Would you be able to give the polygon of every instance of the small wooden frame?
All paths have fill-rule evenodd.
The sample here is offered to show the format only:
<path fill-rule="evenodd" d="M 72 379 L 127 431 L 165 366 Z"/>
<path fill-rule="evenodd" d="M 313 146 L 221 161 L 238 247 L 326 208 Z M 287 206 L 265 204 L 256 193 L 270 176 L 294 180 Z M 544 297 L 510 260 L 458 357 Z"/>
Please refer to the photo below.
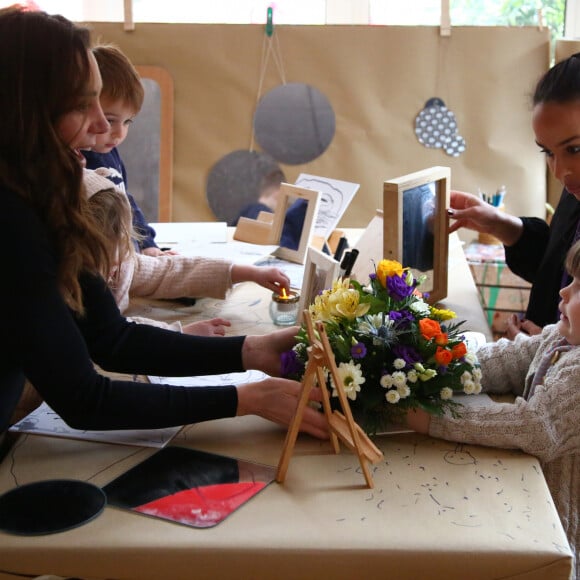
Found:
<path fill-rule="evenodd" d="M 328 422 L 331 442 L 335 454 L 340 453 L 339 439 L 352 451 L 357 455 L 368 488 L 374 488 L 374 483 L 368 466 L 369 462 L 373 464 L 379 463 L 384 457 L 382 452 L 376 447 L 358 424 L 354 421 L 342 380 L 339 375 L 324 325 L 321 321 L 316 323 L 316 334 L 309 311 L 305 311 L 304 316 L 311 345 L 309 349 L 309 358 L 303 378 L 301 394 L 294 417 L 289 427 L 275 480 L 280 483 L 284 482 L 292 452 L 296 441 L 304 410 L 308 402 L 311 389 L 319 385 L 321 389 L 324 414 Z M 342 412 L 331 410 L 329 393 L 325 385 L 325 368 L 329 371 L 337 390 Z"/>
<path fill-rule="evenodd" d="M 303 281 L 300 297 L 298 312 L 299 312 L 297 323 L 301 324 L 304 310 L 308 309 L 309 305 L 313 303 L 317 294 L 324 289 L 331 288 L 334 281 L 338 276 L 339 264 L 332 256 L 328 255 L 313 247 L 309 247 L 307 251 L 306 258 Z"/>
<path fill-rule="evenodd" d="M 405 267 L 410 267 L 415 275 L 426 275 L 427 279 L 422 285 L 421 290 L 429 294 L 427 301 L 433 304 L 447 297 L 448 271 L 448 224 L 447 209 L 449 205 L 450 183 L 450 167 L 432 167 L 385 182 L 383 192 L 383 219 L 384 223 L 383 242 L 383 258 L 400 261 Z"/>
<path fill-rule="evenodd" d="M 312 241 L 314 228 L 314 219 L 318 209 L 320 193 L 316 191 L 303 188 L 286 183 L 282 183 L 276 208 L 271 219 L 268 214 L 261 212 L 257 219 L 240 218 L 233 236 L 235 240 L 258 244 L 279 245 L 278 249 L 273 253 L 276 257 L 297 263 L 304 264 L 307 250 Z M 288 211 L 297 200 L 304 200 L 306 204 L 306 210 L 299 210 L 297 222 L 302 222 L 302 227 L 300 233 L 296 233 L 298 239 L 298 247 L 293 250 L 280 244 Z M 295 211 L 295 207 L 290 211 Z"/>

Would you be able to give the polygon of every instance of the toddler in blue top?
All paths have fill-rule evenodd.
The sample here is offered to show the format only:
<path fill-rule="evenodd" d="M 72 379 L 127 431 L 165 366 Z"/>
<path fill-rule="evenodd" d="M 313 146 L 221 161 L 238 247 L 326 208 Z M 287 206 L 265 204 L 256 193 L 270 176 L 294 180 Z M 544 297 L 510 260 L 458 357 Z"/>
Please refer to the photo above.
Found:
<path fill-rule="evenodd" d="M 138 236 L 136 243 L 137 249 L 147 255 L 156 256 L 164 253 L 155 242 L 155 231 L 148 223 L 143 213 L 133 197 L 127 190 L 127 173 L 117 147 L 126 139 L 131 122 L 141 109 L 144 98 L 144 90 L 138 73 L 128 58 L 114 45 L 107 44 L 94 46 L 92 51 L 97 61 L 102 78 L 103 86 L 100 98 L 100 103 L 109 124 L 109 130 L 98 136 L 96 145 L 90 150 L 83 150 L 87 169 L 107 168 L 107 176 L 120 190 L 125 192 L 129 200 L 132 211 L 133 227 Z"/>

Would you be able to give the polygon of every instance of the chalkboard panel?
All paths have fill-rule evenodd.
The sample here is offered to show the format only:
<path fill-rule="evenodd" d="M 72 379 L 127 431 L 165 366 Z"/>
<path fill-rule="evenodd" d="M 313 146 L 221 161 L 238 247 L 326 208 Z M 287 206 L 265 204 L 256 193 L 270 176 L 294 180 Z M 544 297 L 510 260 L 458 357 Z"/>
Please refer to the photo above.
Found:
<path fill-rule="evenodd" d="M 143 107 L 134 120 L 125 141 L 118 147 L 127 171 L 128 178 L 127 189 L 134 197 L 149 222 L 162 222 L 171 220 L 173 128 L 173 86 L 171 78 L 165 70 L 158 67 L 138 67 L 145 93 Z"/>

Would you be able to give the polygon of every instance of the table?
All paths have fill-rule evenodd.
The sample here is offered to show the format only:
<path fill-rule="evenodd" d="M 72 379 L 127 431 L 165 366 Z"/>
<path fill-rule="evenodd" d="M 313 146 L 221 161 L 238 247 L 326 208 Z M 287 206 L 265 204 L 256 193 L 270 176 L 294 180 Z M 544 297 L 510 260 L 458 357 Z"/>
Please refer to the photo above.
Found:
<path fill-rule="evenodd" d="M 537 460 L 520 452 L 449 443 L 414 433 L 378 437 L 376 441 L 386 458 L 373 468 L 374 490 L 367 489 L 356 456 L 345 450 L 334 456 L 329 443 L 299 435 L 284 485 L 273 483 L 215 528 L 198 530 L 109 507 L 98 518 L 75 530 L 42 537 L 19 537 L 0 533 L 0 580 L 45 574 L 88 579 L 156 580 L 251 578 L 255 579 L 364 578 L 431 579 L 435 580 L 509 578 L 522 580 L 569 579 L 572 556 Z M 21 437 L 0 466 L 0 492 L 32 481 L 55 478 L 81 479 L 103 486 L 150 455 L 155 450 L 29 435 Z M 242 417 L 186 426 L 172 443 L 275 466 L 280 458 L 286 430 L 257 417 Z M 231 332 L 264 332 L 272 328 L 264 309 L 270 293 L 243 283 L 224 301 L 202 301 L 191 307 L 159 302 L 140 305 L 142 315 L 159 314 L 188 321 L 202 315 L 201 304 L 208 307 L 204 316 L 224 315 L 233 321 Z M 450 267 L 454 272 L 445 306 L 456 309 L 460 317 L 465 316 L 471 329 L 489 333 L 460 244 L 450 246 Z"/>

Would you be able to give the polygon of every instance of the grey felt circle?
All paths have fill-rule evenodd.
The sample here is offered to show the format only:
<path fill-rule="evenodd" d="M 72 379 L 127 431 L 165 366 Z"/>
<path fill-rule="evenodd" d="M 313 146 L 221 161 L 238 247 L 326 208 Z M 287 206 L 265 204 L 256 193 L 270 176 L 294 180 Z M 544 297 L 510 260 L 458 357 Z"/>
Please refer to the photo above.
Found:
<path fill-rule="evenodd" d="M 257 106 L 254 118 L 254 130 L 256 138 L 262 149 L 267 152 L 279 162 L 293 165 L 306 163 L 318 158 L 327 148 L 335 135 L 335 114 L 329 101 L 320 91 L 309 85 L 301 83 L 288 83 L 275 88 L 262 97 Z"/>
<path fill-rule="evenodd" d="M 235 223 L 242 208 L 258 199 L 262 180 L 264 176 L 279 168 L 278 163 L 269 155 L 261 152 L 242 150 L 237 150 L 220 159 L 211 169 L 208 175 L 206 190 L 207 199 L 211 209 L 219 221 L 226 221 L 230 226 Z"/>

